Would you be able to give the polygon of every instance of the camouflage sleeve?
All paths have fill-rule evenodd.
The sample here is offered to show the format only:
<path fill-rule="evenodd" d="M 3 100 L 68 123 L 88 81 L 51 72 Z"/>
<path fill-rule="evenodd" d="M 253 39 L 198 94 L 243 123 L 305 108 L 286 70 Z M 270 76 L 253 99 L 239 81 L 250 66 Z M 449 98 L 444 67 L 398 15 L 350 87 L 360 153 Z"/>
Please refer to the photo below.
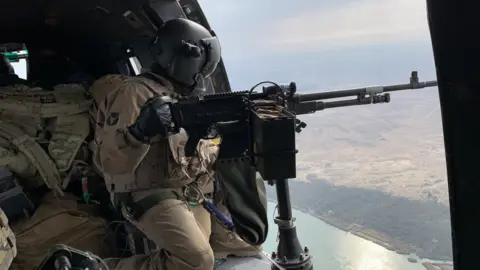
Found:
<path fill-rule="evenodd" d="M 133 173 L 141 162 L 149 148 L 149 146 L 137 141 L 128 131 L 126 127 L 134 123 L 139 114 L 141 107 L 153 94 L 142 85 L 135 83 L 121 85 L 121 87 L 109 94 L 107 98 L 106 119 L 104 126 L 101 133 L 102 138 L 98 147 L 99 159 L 101 166 L 101 170 L 105 173 L 111 175 L 115 175 Z"/>
<path fill-rule="evenodd" d="M 207 165 L 208 170 L 213 170 L 214 165 L 217 159 L 219 151 L 219 143 L 215 140 L 203 140 L 199 143 L 201 143 L 205 144 L 206 151 L 206 155 Z"/>
<path fill-rule="evenodd" d="M 2 248 L 0 250 L 0 269 L 9 269 L 11 265 L 13 260 L 17 254 L 16 239 L 13 233 L 8 224 L 8 219 L 2 209 L 0 209 L 0 244 Z"/>

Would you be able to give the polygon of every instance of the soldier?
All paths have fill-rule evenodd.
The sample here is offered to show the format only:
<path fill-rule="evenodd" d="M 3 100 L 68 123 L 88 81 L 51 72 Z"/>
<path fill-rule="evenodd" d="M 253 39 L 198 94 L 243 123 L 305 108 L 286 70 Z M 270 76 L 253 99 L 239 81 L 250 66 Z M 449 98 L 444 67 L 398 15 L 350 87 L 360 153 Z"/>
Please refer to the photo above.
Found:
<path fill-rule="evenodd" d="M 0 90 L 1 101 L 0 106 L 0 184 L 0 206 L 4 211 L 10 222 L 10 226 L 15 235 L 16 246 L 18 253 L 11 265 L 11 269 L 32 269 L 40 263 L 53 244 L 62 243 L 81 249 L 85 249 L 104 256 L 110 256 L 110 250 L 103 240 L 107 234 L 105 219 L 94 217 L 94 207 L 78 204 L 79 198 L 65 191 L 71 181 L 90 177 L 82 172 L 88 167 L 84 144 L 89 132 L 88 106 L 90 101 L 85 98 L 85 89 L 77 84 L 69 84 L 54 86 L 54 91 L 17 84 L 4 85 Z M 2 66 L 9 66 L 5 61 Z M 12 72 L 8 68 L 4 72 Z M 48 106 L 41 106 L 48 102 Z M 33 66 L 39 63 L 32 62 Z M 42 68 L 48 69 L 49 65 Z"/>
<path fill-rule="evenodd" d="M 98 161 L 114 203 L 126 218 L 158 246 L 159 250 L 147 255 L 137 255 L 119 260 L 114 269 L 137 269 L 141 270 L 156 269 L 201 270 L 213 268 L 214 258 L 212 250 L 209 244 L 210 218 L 209 213 L 201 207 L 189 207 L 198 203 L 189 196 L 189 191 L 201 189 L 205 194 L 213 191 L 212 176 L 212 166 L 218 153 L 218 146 L 203 139 L 197 147 L 196 155 L 187 158 L 184 154 L 184 148 L 187 138 L 184 132 L 167 137 L 168 132 L 162 128 L 160 119 L 169 115 L 158 99 L 150 99 L 155 96 L 165 96 L 174 100 L 182 95 L 188 95 L 204 90 L 204 80 L 211 75 L 220 60 L 220 46 L 218 40 L 207 29 L 192 21 L 178 18 L 166 22 L 158 31 L 158 35 L 153 44 L 153 49 L 156 55 L 151 71 L 127 80 L 117 89 L 109 94 L 106 101 L 107 115 L 98 148 Z"/>

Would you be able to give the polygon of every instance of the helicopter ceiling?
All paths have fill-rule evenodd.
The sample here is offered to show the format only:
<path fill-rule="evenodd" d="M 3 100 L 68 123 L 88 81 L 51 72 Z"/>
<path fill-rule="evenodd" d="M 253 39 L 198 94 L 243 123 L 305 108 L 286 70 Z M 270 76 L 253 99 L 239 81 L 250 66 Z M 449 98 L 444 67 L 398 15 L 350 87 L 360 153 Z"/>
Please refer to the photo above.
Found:
<path fill-rule="evenodd" d="M 109 42 L 113 41 L 124 42 L 140 37 L 152 36 L 155 32 L 156 27 L 161 21 L 159 15 L 152 9 L 152 1 L 143 0 L 75 0 L 71 1 L 57 0 L 17 0 L 13 1 L 4 1 L 0 6 L 0 43 L 17 42 L 39 41 L 47 34 L 59 34 L 66 39 L 86 38 L 98 42 Z M 165 2 L 157 0 L 153 2 Z"/>
<path fill-rule="evenodd" d="M 151 42 L 158 27 L 168 20 L 180 17 L 191 19 L 210 29 L 208 22 L 197 0 L 55 0 L 5 0 L 0 5 L 0 44 L 13 43 L 27 43 L 27 49 L 31 52 L 31 44 L 44 42 L 53 43 L 60 47 L 67 47 L 69 51 L 79 56 L 78 60 L 97 57 L 90 54 L 94 51 L 96 55 L 104 54 L 111 54 L 111 59 L 124 58 L 125 48 L 130 49 L 144 67 L 150 67 L 153 60 L 151 54 Z M 230 86 L 223 63 L 221 62 L 212 76 L 218 91 L 230 92 Z M 7 51 L 17 51 L 21 46 L 15 47 L 9 44 Z"/>

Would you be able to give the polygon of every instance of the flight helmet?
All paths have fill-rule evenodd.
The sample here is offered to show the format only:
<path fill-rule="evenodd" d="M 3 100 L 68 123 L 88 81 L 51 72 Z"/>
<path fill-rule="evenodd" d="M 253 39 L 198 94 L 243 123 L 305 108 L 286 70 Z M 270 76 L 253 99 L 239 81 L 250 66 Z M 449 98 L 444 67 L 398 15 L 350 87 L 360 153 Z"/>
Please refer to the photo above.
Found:
<path fill-rule="evenodd" d="M 154 54 L 156 58 L 153 71 L 159 73 L 172 81 L 176 86 L 180 85 L 187 93 L 205 91 L 205 81 L 215 70 L 221 58 L 221 50 L 219 41 L 212 33 L 201 25 L 188 19 L 176 18 L 166 22 L 158 30 L 158 34 L 153 43 Z"/>

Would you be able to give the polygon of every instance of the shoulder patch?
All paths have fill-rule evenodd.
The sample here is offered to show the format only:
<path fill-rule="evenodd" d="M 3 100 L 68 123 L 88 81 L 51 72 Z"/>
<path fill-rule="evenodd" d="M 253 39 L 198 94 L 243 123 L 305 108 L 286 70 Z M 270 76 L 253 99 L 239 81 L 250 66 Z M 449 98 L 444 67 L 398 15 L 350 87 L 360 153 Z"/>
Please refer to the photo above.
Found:
<path fill-rule="evenodd" d="M 109 114 L 106 121 L 107 125 L 108 125 L 112 126 L 117 124 L 119 120 L 119 113 L 115 112 L 113 112 Z"/>

